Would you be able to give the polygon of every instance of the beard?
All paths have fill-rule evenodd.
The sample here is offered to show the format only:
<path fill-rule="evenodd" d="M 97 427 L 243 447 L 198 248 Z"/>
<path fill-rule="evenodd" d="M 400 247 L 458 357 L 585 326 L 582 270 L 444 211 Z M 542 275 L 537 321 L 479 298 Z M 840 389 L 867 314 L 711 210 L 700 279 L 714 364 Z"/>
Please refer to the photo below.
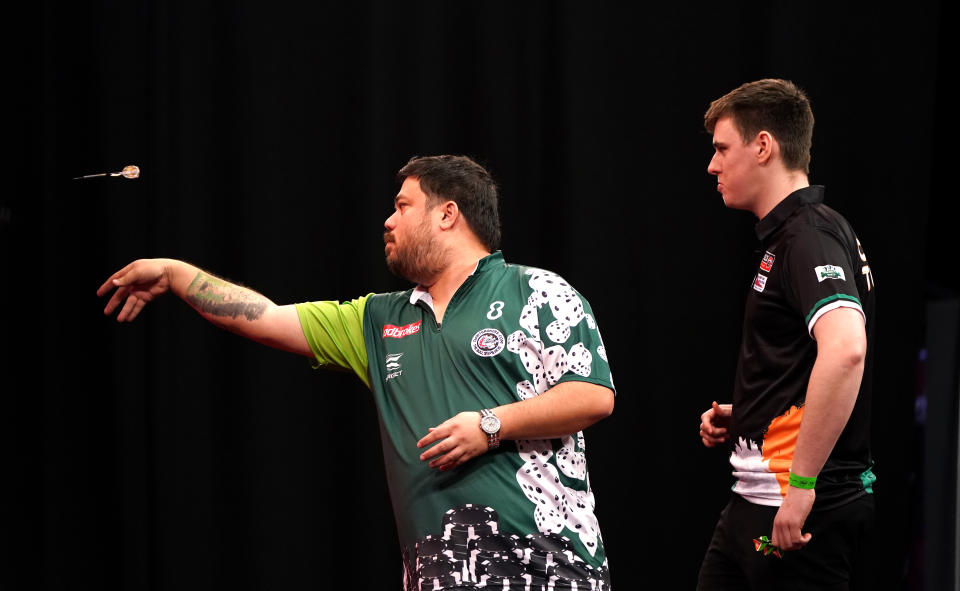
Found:
<path fill-rule="evenodd" d="M 391 232 L 384 232 L 384 243 L 394 243 L 393 253 L 386 255 L 386 263 L 388 268 L 394 275 L 408 280 L 419 285 L 429 285 L 446 267 L 446 252 L 440 245 L 436 237 L 430 234 L 426 220 L 410 237 L 408 244 L 401 248 L 394 240 Z"/>

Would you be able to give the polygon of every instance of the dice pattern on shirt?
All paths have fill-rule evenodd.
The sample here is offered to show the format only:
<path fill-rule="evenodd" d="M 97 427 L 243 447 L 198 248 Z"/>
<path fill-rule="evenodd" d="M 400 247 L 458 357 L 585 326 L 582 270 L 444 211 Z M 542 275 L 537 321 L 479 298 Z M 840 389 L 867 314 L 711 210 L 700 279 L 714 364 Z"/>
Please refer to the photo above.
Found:
<path fill-rule="evenodd" d="M 538 269 L 529 269 L 529 285 L 533 290 L 520 314 L 519 328 L 507 337 L 506 349 L 519 357 L 530 378 L 517 382 L 516 389 L 519 399 L 528 399 L 541 394 L 560 381 L 568 371 L 583 377 L 591 377 L 594 355 L 582 342 L 569 343 L 574 327 L 584 321 L 589 330 L 596 330 L 596 321 L 585 312 L 582 298 L 558 275 Z M 587 473 L 583 432 L 561 438 L 562 447 L 554 453 L 551 440 L 516 440 L 518 452 L 524 463 L 516 474 L 518 483 L 527 499 L 533 503 L 534 521 L 542 534 L 561 533 L 565 528 L 576 533 L 591 555 L 595 553 L 598 545 L 599 527 L 593 512 L 594 500 Z M 586 484 L 586 491 L 565 486 L 560 474 L 565 478 L 582 481 Z M 541 320 L 546 321 L 544 308 L 549 309 L 553 318 L 543 331 L 548 343 L 541 340 Z M 606 350 L 600 344 L 595 354 L 606 362 Z"/>

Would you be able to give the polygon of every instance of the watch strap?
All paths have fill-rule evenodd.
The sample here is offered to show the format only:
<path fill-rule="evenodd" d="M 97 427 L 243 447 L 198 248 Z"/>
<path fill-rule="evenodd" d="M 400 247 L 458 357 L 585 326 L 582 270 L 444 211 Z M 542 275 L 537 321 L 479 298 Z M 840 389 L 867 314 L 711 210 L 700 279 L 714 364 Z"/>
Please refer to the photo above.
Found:
<path fill-rule="evenodd" d="M 480 411 L 481 415 L 481 429 L 487 437 L 488 449 L 491 449 L 499 447 L 500 441 L 499 419 L 491 409 L 483 409 Z M 483 428 L 483 422 L 486 417 L 492 417 L 497 420 L 498 426 L 497 431 L 492 433 Z"/>

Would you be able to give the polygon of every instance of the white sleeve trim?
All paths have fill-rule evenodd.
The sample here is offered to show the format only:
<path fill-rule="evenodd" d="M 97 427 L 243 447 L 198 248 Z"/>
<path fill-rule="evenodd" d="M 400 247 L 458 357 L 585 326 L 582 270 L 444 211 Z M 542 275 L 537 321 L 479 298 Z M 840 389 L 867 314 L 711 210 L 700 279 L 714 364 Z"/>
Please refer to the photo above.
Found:
<path fill-rule="evenodd" d="M 847 300 L 836 300 L 822 307 L 813 315 L 808 324 L 808 333 L 811 338 L 814 338 L 813 333 L 813 329 L 815 324 L 820 317 L 832 310 L 845 307 L 857 310 L 862 316 L 864 323 L 866 323 L 866 319 L 865 314 L 861 306 L 855 302 Z"/>

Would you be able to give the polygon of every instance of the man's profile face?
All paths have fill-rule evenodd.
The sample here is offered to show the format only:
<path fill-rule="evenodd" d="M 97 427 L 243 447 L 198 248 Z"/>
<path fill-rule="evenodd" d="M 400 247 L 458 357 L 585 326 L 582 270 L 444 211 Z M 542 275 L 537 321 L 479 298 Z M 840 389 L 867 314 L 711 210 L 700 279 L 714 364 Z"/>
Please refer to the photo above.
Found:
<path fill-rule="evenodd" d="M 442 254 L 432 226 L 430 212 L 436 209 L 429 206 L 428 197 L 421 189 L 419 181 L 416 177 L 407 177 L 394 200 L 394 211 L 384 222 L 384 235 L 386 263 L 391 272 L 421 285 L 441 270 Z"/>
<path fill-rule="evenodd" d="M 717 189 L 722 195 L 725 205 L 730 208 L 752 210 L 754 205 L 755 195 L 758 189 L 755 174 L 758 169 L 756 137 L 749 143 L 745 143 L 732 117 L 723 117 L 716 122 L 713 135 L 714 154 L 708 166 L 708 173 L 717 176 Z"/>

